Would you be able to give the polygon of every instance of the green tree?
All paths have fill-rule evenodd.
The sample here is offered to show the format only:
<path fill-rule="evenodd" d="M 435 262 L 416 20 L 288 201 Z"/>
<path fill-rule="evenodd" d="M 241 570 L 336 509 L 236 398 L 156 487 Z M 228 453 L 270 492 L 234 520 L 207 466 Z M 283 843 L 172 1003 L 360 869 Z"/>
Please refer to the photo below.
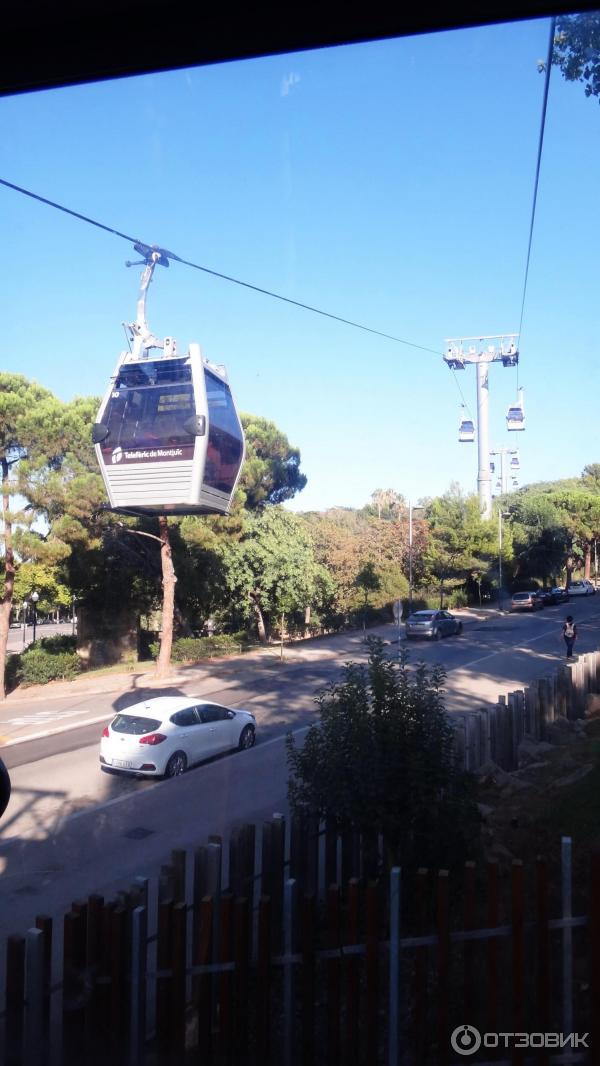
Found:
<path fill-rule="evenodd" d="M 316 811 L 335 820 L 340 828 L 356 830 L 371 839 L 381 832 L 390 864 L 401 862 L 403 867 L 457 865 L 476 839 L 478 816 L 472 797 L 470 780 L 458 767 L 454 753 L 452 725 L 444 709 L 442 686 L 445 675 L 438 667 L 429 672 L 423 664 L 410 672 L 405 656 L 399 663 L 386 658 L 381 640 L 371 640 L 368 667 L 350 663 L 344 668 L 342 679 L 317 698 L 319 722 L 311 727 L 301 748 L 290 733 L 287 739 L 287 756 L 290 775 L 288 790 L 291 807 L 295 812 Z"/>
<path fill-rule="evenodd" d="M 312 544 L 302 522 L 298 517 L 279 508 L 270 508 L 260 513 L 246 516 L 243 536 L 235 543 L 221 543 L 220 548 L 229 596 L 248 614 L 254 617 L 260 641 L 266 641 L 274 620 L 281 616 L 303 610 L 316 601 L 327 577 L 316 564 Z"/>
<path fill-rule="evenodd" d="M 377 489 L 371 496 L 372 503 L 365 508 L 368 513 L 376 515 L 378 519 L 397 521 L 400 516 L 406 509 L 406 502 L 404 496 L 393 489 L 389 488 L 385 490 Z"/>
<path fill-rule="evenodd" d="M 362 592 L 363 598 L 363 631 L 366 630 L 366 618 L 369 602 L 369 594 L 379 592 L 381 588 L 381 580 L 372 562 L 367 562 L 361 569 L 355 578 L 354 585 Z"/>
<path fill-rule="evenodd" d="M 584 84 L 586 96 L 600 96 L 600 11 L 591 11 L 577 14 L 560 16 L 557 20 L 552 62 L 559 67 L 566 81 L 580 81 Z"/>
<path fill-rule="evenodd" d="M 25 599 L 30 599 L 32 592 L 36 591 L 40 597 L 37 606 L 38 612 L 49 613 L 59 608 L 70 608 L 72 601 L 71 592 L 61 579 L 61 570 L 60 565 L 50 565 L 43 563 L 25 562 L 19 566 L 15 575 L 14 590 L 14 598 L 17 603 L 23 603 Z"/>
<path fill-rule="evenodd" d="M 241 418 L 246 438 L 246 456 L 238 488 L 238 498 L 245 509 L 252 510 L 266 504 L 280 504 L 292 498 L 306 486 L 306 476 L 300 472 L 300 451 L 289 444 L 288 438 L 273 422 L 258 416 L 242 414 Z"/>
<path fill-rule="evenodd" d="M 2 485 L 2 536 L 4 551 L 3 592 L 0 607 L 0 695 L 5 693 L 6 651 L 14 592 L 15 573 L 20 562 L 28 560 L 52 565 L 69 555 L 70 548 L 52 527 L 47 533 L 33 528 L 33 522 L 44 513 L 36 502 L 37 487 L 59 470 L 70 445 L 70 421 L 66 407 L 47 390 L 18 374 L 0 373 L 0 474 Z"/>
<path fill-rule="evenodd" d="M 427 545 L 423 553 L 424 580 L 439 586 L 440 607 L 444 607 L 444 596 L 448 590 L 462 586 L 470 576 L 480 581 L 482 576 L 497 557 L 497 535 L 494 523 L 481 520 L 477 496 L 464 496 L 459 487 L 455 485 L 442 496 L 429 501 L 426 508 L 426 517 L 428 528 Z"/>
<path fill-rule="evenodd" d="M 592 543 L 600 531 L 600 497 L 593 493 L 583 491 L 557 490 L 551 494 L 551 499 L 560 514 L 568 538 L 566 564 L 567 576 L 567 588 L 570 582 L 573 570 L 577 563 L 583 562 L 585 578 L 590 578 Z"/>

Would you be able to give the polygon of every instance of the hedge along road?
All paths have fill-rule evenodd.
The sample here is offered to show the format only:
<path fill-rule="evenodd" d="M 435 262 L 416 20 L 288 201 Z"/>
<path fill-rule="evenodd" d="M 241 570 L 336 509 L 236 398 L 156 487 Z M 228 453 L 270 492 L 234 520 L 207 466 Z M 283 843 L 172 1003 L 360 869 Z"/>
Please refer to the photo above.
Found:
<path fill-rule="evenodd" d="M 344 661 L 364 659 L 366 650 L 359 632 L 288 648 L 283 664 L 270 652 L 182 670 L 169 683 L 156 687 L 146 675 L 104 675 L 104 692 L 89 687 L 99 679 L 86 678 L 70 686 L 48 686 L 48 693 L 31 692 L 27 698 L 11 697 L 0 705 L 2 732 L 14 741 L 1 751 L 12 772 L 13 796 L 0 828 L 0 933 L 26 929 L 38 912 L 57 914 L 75 898 L 93 891 L 109 893 L 135 875 L 155 871 L 173 847 L 201 844 L 210 832 L 226 833 L 233 823 L 262 818 L 287 807 L 284 735 L 291 728 L 300 736 L 314 718 L 314 691 L 337 677 Z M 118 710 L 157 693 L 199 694 L 235 706 L 247 706 L 256 714 L 259 740 L 254 750 L 215 759 L 173 782 L 142 781 L 101 772 L 97 761 L 101 726 Z M 495 700 L 498 694 L 554 669 L 564 654 L 560 636 L 565 607 L 548 609 L 533 616 L 504 616 L 490 612 L 462 613 L 464 634 L 434 644 L 407 644 L 411 659 L 446 665 L 449 708 L 457 710 Z M 600 598 L 569 605 L 580 626 L 579 651 L 600 646 Z M 397 631 L 390 625 L 370 632 L 393 642 Z M 389 654 L 397 654 L 398 645 L 390 643 Z"/>

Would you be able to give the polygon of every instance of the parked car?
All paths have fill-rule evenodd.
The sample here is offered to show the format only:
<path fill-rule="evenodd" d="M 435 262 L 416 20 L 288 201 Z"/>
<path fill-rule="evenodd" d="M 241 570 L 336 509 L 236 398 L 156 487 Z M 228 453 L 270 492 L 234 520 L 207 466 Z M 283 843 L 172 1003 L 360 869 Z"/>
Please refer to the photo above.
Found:
<path fill-rule="evenodd" d="M 531 591 L 517 592 L 512 594 L 511 601 L 511 611 L 522 610 L 529 610 L 533 611 L 537 609 L 542 609 L 544 605 L 542 594 L 536 589 Z"/>
<path fill-rule="evenodd" d="M 437 640 L 447 635 L 462 633 L 462 622 L 447 611 L 441 610 L 421 610 L 410 615 L 405 624 L 406 638 L 424 637 Z"/>
<path fill-rule="evenodd" d="M 551 590 L 555 596 L 555 603 L 568 602 L 569 600 L 569 594 L 565 588 L 561 587 L 556 587 Z"/>
<path fill-rule="evenodd" d="M 554 588 L 544 588 L 540 590 L 540 595 L 544 606 L 549 605 L 555 605 L 558 601 Z"/>
<path fill-rule="evenodd" d="M 119 713 L 102 732 L 100 755 L 101 767 L 138 775 L 174 777 L 183 774 L 190 765 L 232 749 L 250 749 L 255 743 L 256 723 L 254 715 L 244 710 L 236 710 L 195 697 L 158 697 L 134 705 Z"/>
<path fill-rule="evenodd" d="M 569 584 L 568 590 L 569 596 L 586 596 L 595 594 L 596 590 L 592 582 L 586 578 L 581 580 L 573 581 Z"/>
<path fill-rule="evenodd" d="M 544 605 L 552 605 L 568 601 L 569 596 L 565 589 L 561 587 L 553 587 L 551 588 L 543 588 L 540 592 Z"/>

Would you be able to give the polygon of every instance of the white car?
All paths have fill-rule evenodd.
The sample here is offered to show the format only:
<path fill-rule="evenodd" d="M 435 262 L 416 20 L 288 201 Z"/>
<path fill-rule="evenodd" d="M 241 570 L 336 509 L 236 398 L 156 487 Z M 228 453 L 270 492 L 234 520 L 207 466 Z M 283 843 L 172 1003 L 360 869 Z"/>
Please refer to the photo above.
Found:
<path fill-rule="evenodd" d="M 255 743 L 256 721 L 252 714 L 243 710 L 236 710 L 196 697 L 157 697 L 134 705 L 117 714 L 109 725 L 102 732 L 100 755 L 101 767 L 138 775 L 174 777 L 183 774 L 189 766 L 232 749 L 250 749 Z"/>
<path fill-rule="evenodd" d="M 588 578 L 571 582 L 568 588 L 568 592 L 569 596 L 586 596 L 595 594 L 596 590 L 592 582 Z"/>

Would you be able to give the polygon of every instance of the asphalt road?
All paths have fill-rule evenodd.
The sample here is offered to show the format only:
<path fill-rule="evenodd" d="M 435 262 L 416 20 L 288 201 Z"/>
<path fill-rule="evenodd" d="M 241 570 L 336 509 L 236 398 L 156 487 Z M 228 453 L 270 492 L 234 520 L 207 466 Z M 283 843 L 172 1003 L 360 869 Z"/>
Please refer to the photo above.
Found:
<path fill-rule="evenodd" d="M 157 688 L 146 674 L 105 678 L 106 692 L 56 689 L 10 698 L 0 705 L 0 731 L 5 739 L 1 754 L 11 771 L 14 795 L 0 827 L 0 935 L 28 928 L 37 913 L 59 914 L 74 899 L 95 891 L 109 895 L 137 875 L 155 873 L 173 846 L 189 847 L 205 841 L 209 833 L 224 832 L 238 821 L 262 819 L 276 811 L 286 811 L 286 767 L 284 737 L 289 729 L 301 734 L 315 718 L 314 692 L 338 677 L 341 666 L 350 659 L 364 659 L 366 650 L 360 634 L 347 634 L 290 648 L 283 663 L 272 654 L 215 662 L 207 667 L 182 669 L 171 684 Z M 463 635 L 432 644 L 423 642 L 398 643 L 394 626 L 380 627 L 391 656 L 406 647 L 413 661 L 442 664 L 447 671 L 447 701 L 450 711 L 468 710 L 496 700 L 499 694 L 554 671 L 564 655 L 560 628 L 567 613 L 575 615 L 579 630 L 578 652 L 600 647 L 600 595 L 531 615 L 465 614 Z M 118 710 L 157 693 L 204 695 L 235 707 L 249 707 L 258 719 L 258 743 L 252 751 L 223 756 L 188 772 L 183 778 L 167 782 L 143 781 L 101 772 L 97 761 L 101 726 Z"/>
<path fill-rule="evenodd" d="M 33 640 L 33 626 L 29 623 L 24 630 L 23 625 L 11 627 L 8 640 L 7 649 L 9 654 L 21 652 L 23 649 L 31 644 Z M 72 622 L 55 623 L 37 623 L 36 630 L 36 640 L 60 634 L 72 635 L 73 631 L 73 626 Z"/>

